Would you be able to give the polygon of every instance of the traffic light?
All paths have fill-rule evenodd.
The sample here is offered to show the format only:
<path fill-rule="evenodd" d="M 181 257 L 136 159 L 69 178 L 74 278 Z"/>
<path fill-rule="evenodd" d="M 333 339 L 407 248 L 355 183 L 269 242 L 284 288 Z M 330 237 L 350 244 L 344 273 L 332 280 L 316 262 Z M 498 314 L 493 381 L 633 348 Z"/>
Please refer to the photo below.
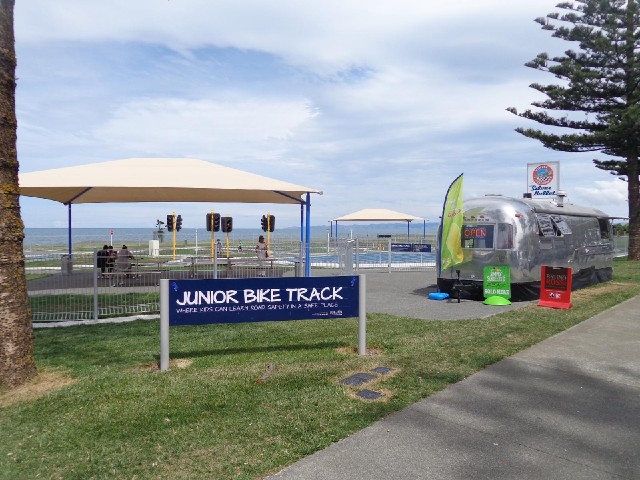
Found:
<path fill-rule="evenodd" d="M 274 232 L 275 226 L 275 216 L 273 215 L 269 215 L 268 220 L 268 224 L 269 232 Z"/>
<path fill-rule="evenodd" d="M 182 227 L 182 219 L 181 215 L 177 215 L 176 219 L 176 223 L 175 227 L 176 231 L 180 231 Z"/>
<path fill-rule="evenodd" d="M 224 232 L 228 233 L 232 231 L 233 227 L 233 222 L 232 217 L 222 217 L 221 220 L 222 232 Z"/>
<path fill-rule="evenodd" d="M 268 223 L 268 221 L 266 216 L 264 214 L 261 219 L 261 226 L 262 230 L 266 232 L 268 229 L 267 221 Z"/>
<path fill-rule="evenodd" d="M 206 225 L 207 231 L 212 231 L 216 232 L 220 230 L 220 214 L 216 213 L 213 214 L 210 213 L 206 214 Z"/>
<path fill-rule="evenodd" d="M 169 214 L 168 216 L 167 214 L 167 220 L 166 222 L 167 230 L 171 232 L 174 230 L 174 218 L 173 214 Z"/>

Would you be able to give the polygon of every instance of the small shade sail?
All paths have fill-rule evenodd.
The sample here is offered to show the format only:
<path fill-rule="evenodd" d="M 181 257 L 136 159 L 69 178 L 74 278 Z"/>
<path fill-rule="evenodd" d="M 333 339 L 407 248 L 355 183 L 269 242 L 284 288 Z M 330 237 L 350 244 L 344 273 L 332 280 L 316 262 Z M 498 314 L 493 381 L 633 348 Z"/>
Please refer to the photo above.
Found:
<path fill-rule="evenodd" d="M 424 220 L 423 218 L 386 209 L 363 209 L 335 219 L 334 221 L 403 221 L 410 222 L 414 220 Z"/>

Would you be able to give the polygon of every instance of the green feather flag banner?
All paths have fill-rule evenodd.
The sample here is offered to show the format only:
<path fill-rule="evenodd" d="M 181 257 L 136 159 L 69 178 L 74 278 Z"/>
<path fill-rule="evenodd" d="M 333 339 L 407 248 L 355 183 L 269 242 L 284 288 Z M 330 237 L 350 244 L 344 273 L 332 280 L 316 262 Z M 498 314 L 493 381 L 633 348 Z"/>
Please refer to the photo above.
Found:
<path fill-rule="evenodd" d="M 463 174 L 460 174 L 451 184 L 447 192 L 443 208 L 440 247 L 440 266 L 441 270 L 454 266 L 463 262 L 464 258 L 462 247 L 461 235 L 463 223 Z"/>

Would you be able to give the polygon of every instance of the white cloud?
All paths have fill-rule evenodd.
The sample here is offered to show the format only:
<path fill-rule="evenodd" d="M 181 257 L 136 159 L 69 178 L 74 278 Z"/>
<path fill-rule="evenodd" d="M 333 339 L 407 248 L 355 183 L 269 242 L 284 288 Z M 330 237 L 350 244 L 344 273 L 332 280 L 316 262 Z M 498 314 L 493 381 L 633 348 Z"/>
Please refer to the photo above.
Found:
<path fill-rule="evenodd" d="M 234 100 L 194 100 L 153 98 L 136 100 L 118 107 L 112 114 L 109 120 L 94 131 L 94 136 L 107 144 L 118 144 L 122 149 L 149 156 L 200 156 L 226 163 L 233 159 L 252 158 L 259 152 L 263 161 L 272 158 L 298 127 L 313 118 L 315 114 L 306 101 L 271 100 L 264 98 L 238 98 Z"/>
<path fill-rule="evenodd" d="M 108 2 L 87 2 L 83 0 L 29 0 L 16 6 L 16 27 L 19 41 L 27 43 L 68 42 L 146 42 L 184 51 L 211 46 L 263 51 L 285 58 L 290 62 L 320 71 L 340 71 L 355 65 L 376 65 L 386 63 L 399 56 L 413 43 L 418 52 L 425 40 L 443 44 L 459 42 L 469 39 L 468 31 L 484 30 L 486 38 L 499 20 L 503 29 L 510 29 L 509 19 L 516 11 L 519 18 L 532 19 L 553 9 L 554 2 L 547 0 L 533 3 L 525 0 L 460 0 L 443 4 L 436 4 L 419 0 L 381 0 L 374 2 L 366 0 L 328 0 L 321 2 L 292 0 L 275 2 L 226 0 L 213 2 L 202 0 L 159 1 L 155 0 L 112 0 Z"/>
<path fill-rule="evenodd" d="M 506 107 L 526 108 L 538 94 L 527 86 L 534 81 L 553 83 L 554 79 L 522 66 L 541 51 L 565 48 L 532 20 L 553 10 L 557 0 L 459 0 L 455 2 L 332 0 L 321 2 L 300 1 L 112 0 L 103 3 L 80 0 L 27 0 L 16 4 L 16 33 L 18 56 L 19 155 L 23 171 L 136 156 L 180 156 L 197 157 L 324 190 L 325 195 L 312 199 L 312 216 L 318 223 L 361 208 L 384 206 L 429 218 L 437 218 L 448 184 L 464 171 L 467 197 L 497 192 L 519 197 L 526 187 L 526 163 L 545 159 L 562 161 L 563 187 L 583 202 L 606 201 L 609 214 L 627 209 L 623 200 L 608 193 L 588 195 L 595 190 L 609 191 L 613 186 L 597 184 L 611 179 L 585 159 L 550 151 L 512 131 L 524 121 L 504 111 Z M 147 222 L 166 206 L 113 206 L 91 216 L 89 207 L 80 207 L 73 218 L 84 224 L 127 222 L 132 226 Z M 66 222 L 65 209 L 28 199 L 23 210 L 28 226 L 41 218 Z M 253 223 L 254 207 L 236 205 L 234 215 Z M 278 210 L 279 219 L 297 224 L 299 213 L 291 209 Z M 201 206 L 189 206 L 183 211 L 199 222 Z"/>
<path fill-rule="evenodd" d="M 628 183 L 617 178 L 609 180 L 597 180 L 584 186 L 579 186 L 575 188 L 575 203 L 589 204 L 598 208 L 611 215 L 622 216 L 627 216 L 628 212 L 626 210 L 628 195 L 627 189 Z"/>

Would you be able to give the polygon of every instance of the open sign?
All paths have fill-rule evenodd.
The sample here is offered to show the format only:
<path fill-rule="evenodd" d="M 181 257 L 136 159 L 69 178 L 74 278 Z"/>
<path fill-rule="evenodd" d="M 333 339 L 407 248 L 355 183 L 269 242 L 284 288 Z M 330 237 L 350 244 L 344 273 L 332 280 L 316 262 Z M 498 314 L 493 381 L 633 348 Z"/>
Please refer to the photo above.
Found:
<path fill-rule="evenodd" d="M 486 227 L 482 226 L 465 226 L 463 231 L 463 235 L 465 239 L 483 239 L 487 237 L 487 231 Z"/>

